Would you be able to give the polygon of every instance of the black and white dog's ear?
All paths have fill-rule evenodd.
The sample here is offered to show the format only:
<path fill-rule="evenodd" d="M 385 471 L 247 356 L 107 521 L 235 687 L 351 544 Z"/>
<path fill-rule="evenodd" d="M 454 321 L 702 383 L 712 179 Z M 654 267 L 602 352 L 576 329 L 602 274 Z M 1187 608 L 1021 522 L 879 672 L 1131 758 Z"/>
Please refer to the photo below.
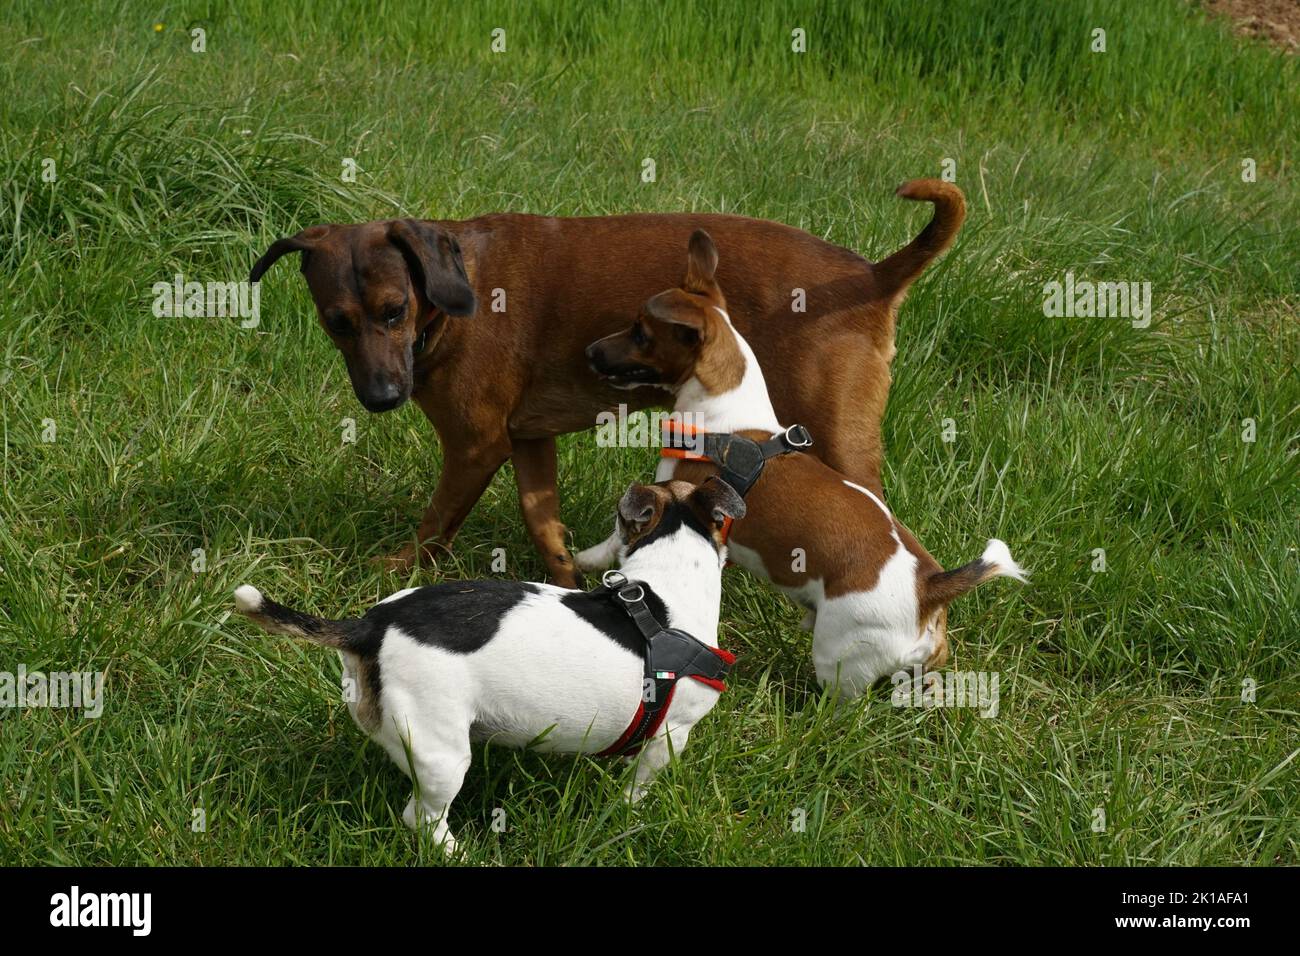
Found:
<path fill-rule="evenodd" d="M 743 499 L 730 484 L 715 475 L 696 488 L 691 497 L 698 512 L 709 517 L 713 524 L 717 526 L 723 525 L 727 519 L 742 519 L 746 513 L 746 506 Z"/>
<path fill-rule="evenodd" d="M 249 283 L 257 283 L 269 268 L 282 257 L 292 252 L 308 252 L 322 239 L 326 236 L 333 227 L 329 225 L 318 225 L 307 228 L 292 236 L 281 238 L 275 241 L 253 266 L 250 272 Z"/>
<path fill-rule="evenodd" d="M 441 310 L 452 316 L 468 316 L 474 314 L 476 303 L 474 292 L 469 282 L 458 242 L 453 235 L 439 226 L 417 220 L 395 220 L 389 225 L 388 234 L 389 240 L 400 249 L 414 277 L 431 303 Z"/>
<path fill-rule="evenodd" d="M 651 486 L 632 483 L 618 504 L 618 513 L 623 522 L 635 533 L 641 533 L 655 520 L 661 506 L 659 497 Z"/>

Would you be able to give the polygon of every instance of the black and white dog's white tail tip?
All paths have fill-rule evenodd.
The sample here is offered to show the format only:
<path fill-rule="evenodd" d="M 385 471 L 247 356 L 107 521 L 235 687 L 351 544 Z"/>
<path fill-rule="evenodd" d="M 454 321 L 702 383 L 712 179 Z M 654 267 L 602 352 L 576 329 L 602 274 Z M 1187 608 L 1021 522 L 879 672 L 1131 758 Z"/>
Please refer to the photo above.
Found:
<path fill-rule="evenodd" d="M 304 613 L 279 604 L 267 598 L 256 588 L 250 585 L 242 585 L 233 592 L 236 611 L 247 617 L 267 631 L 284 634 L 332 647 L 341 648 L 346 646 L 350 633 L 349 625 L 355 622 L 329 620 Z"/>

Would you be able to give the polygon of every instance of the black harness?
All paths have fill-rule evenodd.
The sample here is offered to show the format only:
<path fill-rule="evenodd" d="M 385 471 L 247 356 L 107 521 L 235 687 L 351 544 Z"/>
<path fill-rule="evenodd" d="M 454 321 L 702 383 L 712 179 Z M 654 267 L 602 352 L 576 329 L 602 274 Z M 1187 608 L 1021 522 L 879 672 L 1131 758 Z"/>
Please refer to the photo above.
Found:
<path fill-rule="evenodd" d="M 760 477 L 767 461 L 772 458 L 811 447 L 813 443 L 810 433 L 804 426 L 796 424 L 762 442 L 732 433 L 702 433 L 684 434 L 671 419 L 664 421 L 662 455 L 672 457 L 710 461 L 719 467 L 721 477 L 743 498 Z"/>
<path fill-rule="evenodd" d="M 607 597 L 626 612 L 639 629 L 645 641 L 642 699 L 630 725 L 613 745 L 600 752 L 597 756 L 618 756 L 635 754 L 658 730 L 666 716 L 678 681 L 684 678 L 697 680 L 721 692 L 725 690 L 725 680 L 735 659 L 731 653 L 708 645 L 682 630 L 665 627 L 650 610 L 645 601 L 647 587 L 640 582 L 630 581 L 618 570 L 605 572 L 600 585 L 588 592 L 592 596 Z"/>
<path fill-rule="evenodd" d="M 691 678 L 722 692 L 735 655 L 705 644 L 687 632 L 663 626 L 645 604 L 646 585 L 628 580 L 619 570 L 605 573 L 601 585 L 587 593 L 596 596 L 609 596 L 633 619 L 645 640 L 645 673 L 641 703 L 630 725 L 615 743 L 599 753 L 598 757 L 635 754 L 655 734 L 665 718 L 679 679 Z M 811 447 L 813 438 L 803 425 L 794 425 L 761 442 L 734 433 L 681 432 L 671 418 L 664 422 L 662 456 L 710 461 L 720 468 L 720 476 L 743 498 L 758 480 L 768 459 Z M 732 520 L 728 517 L 721 532 L 725 541 Z"/>

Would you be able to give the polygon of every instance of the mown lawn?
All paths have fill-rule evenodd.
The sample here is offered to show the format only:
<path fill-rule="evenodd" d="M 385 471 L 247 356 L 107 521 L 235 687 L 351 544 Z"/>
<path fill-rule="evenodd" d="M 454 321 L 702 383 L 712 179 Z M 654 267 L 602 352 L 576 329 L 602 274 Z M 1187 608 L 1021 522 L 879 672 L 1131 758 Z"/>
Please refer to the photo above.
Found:
<path fill-rule="evenodd" d="M 407 864 L 442 860 L 399 822 L 410 784 L 347 718 L 334 655 L 269 637 L 231 616 L 230 591 L 240 582 L 329 615 L 352 613 L 409 581 L 380 574 L 367 560 L 401 546 L 433 488 L 441 451 L 417 407 L 375 417 L 361 410 L 293 268 L 273 271 L 261 285 L 261 322 L 153 317 L 151 285 L 173 278 L 236 281 L 274 238 L 314 223 L 407 215 L 457 219 L 501 209 L 556 214 L 709 209 L 783 220 L 877 259 L 913 237 L 929 212 L 891 197 L 899 181 L 954 169 L 971 213 L 957 246 L 919 281 L 902 311 L 886 432 L 888 502 L 941 563 L 959 565 L 1000 535 L 1032 574 L 1030 585 L 992 583 L 951 608 L 954 668 L 1000 675 L 999 713 L 893 708 L 888 690 L 838 709 L 818 691 L 798 610 L 737 570 L 727 575 L 723 644 L 742 655 L 735 681 L 674 766 L 635 811 L 621 803 L 622 766 L 480 748 L 452 818 L 469 864 L 1297 863 L 1300 681 L 1300 328 L 1297 311 L 1300 193 L 1294 180 L 1300 96 L 1298 61 L 1237 39 L 1181 1 L 745 3 L 708 11 L 677 4 L 419 4 L 94 2 L 68 6 L 13 0 L 0 13 L 0 455 L 0 671 L 104 671 L 104 715 L 0 708 L 0 863 Z M 562 440 L 563 516 L 580 547 L 604 537 L 617 493 L 653 468 L 653 451 L 599 449 L 589 433 Z M 506 548 L 509 575 L 540 576 L 505 468 L 469 520 L 452 559 L 411 581 L 490 574 L 493 548 Z M 1152 283 L 1153 321 L 1044 316 L 1043 284 L 1066 276 Z M 790 51 L 794 28 L 806 30 L 807 53 Z M 342 443 L 342 419 L 355 418 L 356 443 Z M 344 158 L 357 161 L 356 183 L 341 180 Z"/>

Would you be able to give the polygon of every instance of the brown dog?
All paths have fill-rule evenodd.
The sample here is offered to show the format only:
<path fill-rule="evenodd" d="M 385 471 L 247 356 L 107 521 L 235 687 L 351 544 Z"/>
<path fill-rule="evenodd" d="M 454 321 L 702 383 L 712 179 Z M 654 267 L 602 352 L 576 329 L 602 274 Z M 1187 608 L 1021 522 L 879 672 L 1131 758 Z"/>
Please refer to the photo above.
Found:
<path fill-rule="evenodd" d="M 877 263 L 786 225 L 736 216 L 699 214 L 638 214 L 582 219 L 499 214 L 459 222 L 403 220 L 316 226 L 275 242 L 254 266 L 250 278 L 256 283 L 274 262 L 297 251 L 322 324 L 343 355 L 358 399 L 369 411 L 387 411 L 413 396 L 440 435 L 445 463 L 415 543 L 388 561 L 397 570 L 451 540 L 501 464 L 513 459 L 525 524 L 554 581 L 568 587 L 578 583 L 558 509 L 555 436 L 592 427 L 601 412 L 666 403 L 671 397 L 657 388 L 620 389 L 592 374 L 583 351 L 589 343 L 616 331 L 680 270 L 680 251 L 694 230 L 705 229 L 730 252 L 717 280 L 732 293 L 739 326 L 773 385 L 772 399 L 783 420 L 803 422 L 816 437 L 815 453 L 854 481 L 880 491 L 880 432 L 894 352 L 895 311 L 914 278 L 952 242 L 965 216 L 964 198 L 956 186 L 936 180 L 914 180 L 900 187 L 898 195 L 935 204 L 935 216 L 910 244 Z"/>

